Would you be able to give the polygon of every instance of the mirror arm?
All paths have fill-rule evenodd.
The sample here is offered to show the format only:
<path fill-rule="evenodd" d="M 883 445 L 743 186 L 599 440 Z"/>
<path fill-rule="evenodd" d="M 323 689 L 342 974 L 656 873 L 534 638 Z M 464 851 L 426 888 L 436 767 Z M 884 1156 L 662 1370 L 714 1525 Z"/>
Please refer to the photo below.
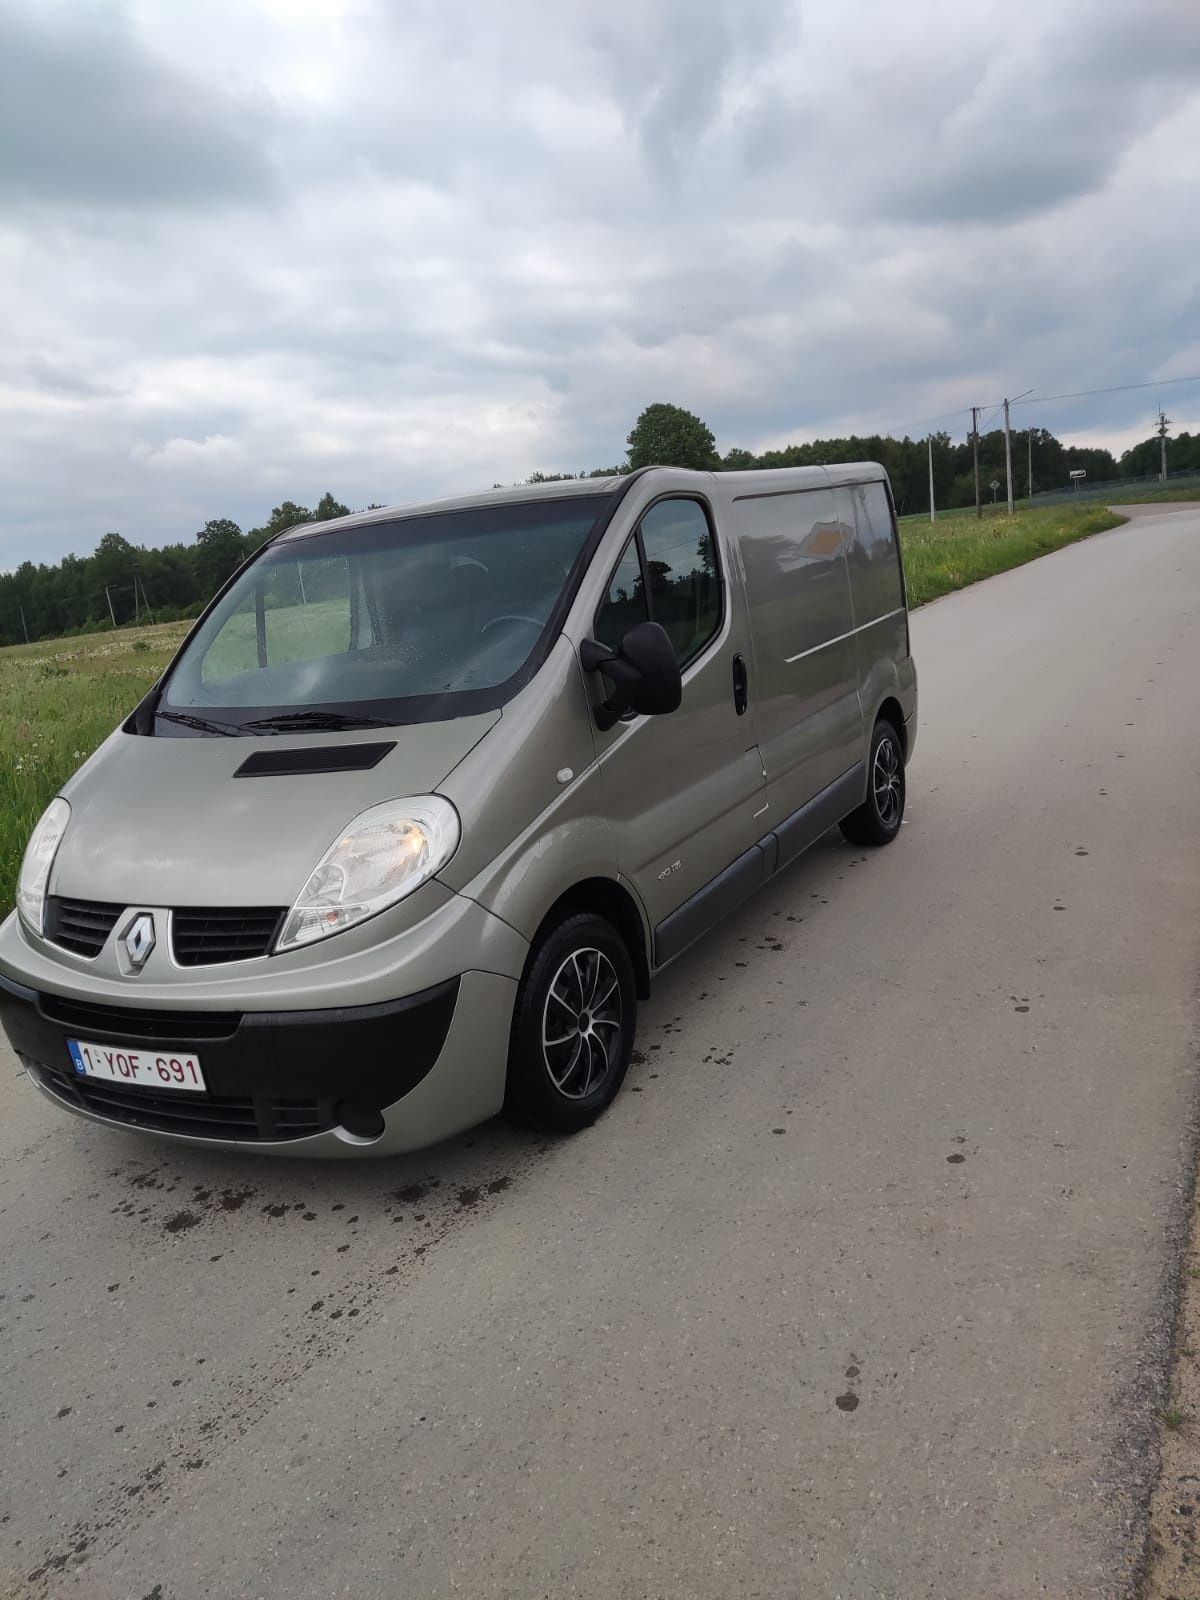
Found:
<path fill-rule="evenodd" d="M 615 659 L 616 653 L 606 646 L 591 638 L 587 638 L 582 641 L 579 651 L 581 663 L 585 671 L 590 673 L 601 669 L 606 662 Z"/>
<path fill-rule="evenodd" d="M 601 673 L 612 685 L 612 692 L 608 698 L 595 708 L 596 723 L 601 731 L 608 731 L 632 706 L 642 677 L 637 668 L 623 659 L 620 654 L 589 638 L 580 644 L 580 660 L 585 671 Z"/>

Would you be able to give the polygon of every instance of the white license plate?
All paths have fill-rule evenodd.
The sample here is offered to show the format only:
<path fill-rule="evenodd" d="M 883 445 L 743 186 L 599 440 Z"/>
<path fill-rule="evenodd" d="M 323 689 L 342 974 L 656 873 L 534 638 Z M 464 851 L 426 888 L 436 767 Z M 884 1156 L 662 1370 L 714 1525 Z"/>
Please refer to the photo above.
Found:
<path fill-rule="evenodd" d="M 190 1054 L 156 1051 L 142 1047 L 104 1045 L 81 1040 L 66 1039 L 76 1074 L 157 1090 L 174 1090 L 204 1092 L 206 1088 L 198 1057 Z"/>

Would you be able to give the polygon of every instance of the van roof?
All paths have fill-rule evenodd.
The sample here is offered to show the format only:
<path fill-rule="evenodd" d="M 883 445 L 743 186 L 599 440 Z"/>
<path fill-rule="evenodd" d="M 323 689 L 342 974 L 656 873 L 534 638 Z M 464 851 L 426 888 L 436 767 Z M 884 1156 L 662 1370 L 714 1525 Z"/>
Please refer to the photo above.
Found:
<path fill-rule="evenodd" d="M 625 474 L 592 479 L 571 479 L 505 487 L 425 501 L 401 503 L 372 509 L 327 521 L 296 524 L 279 535 L 277 541 L 284 542 L 336 527 L 340 529 L 394 520 L 398 518 L 455 511 L 497 504 L 510 504 L 542 499 L 575 498 L 585 495 L 603 496 L 610 493 L 631 475 Z M 709 478 L 708 474 L 696 473 L 695 478 Z"/>
<path fill-rule="evenodd" d="M 719 485 L 731 498 L 886 479 L 886 471 L 879 463 L 863 462 L 727 472 L 710 472 L 655 466 L 638 469 L 633 473 L 510 486 L 432 500 L 379 507 L 327 521 L 299 523 L 279 534 L 276 542 L 287 542 L 335 527 L 340 529 L 408 517 L 535 500 L 609 495 L 632 479 L 658 473 L 669 475 L 672 487 L 684 489 L 690 484 L 709 491 Z"/>

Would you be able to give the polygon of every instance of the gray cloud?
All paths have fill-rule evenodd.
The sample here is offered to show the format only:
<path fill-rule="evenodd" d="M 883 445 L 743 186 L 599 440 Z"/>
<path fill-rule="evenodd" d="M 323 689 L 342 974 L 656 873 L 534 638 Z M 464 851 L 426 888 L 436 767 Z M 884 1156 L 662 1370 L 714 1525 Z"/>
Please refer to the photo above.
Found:
<path fill-rule="evenodd" d="M 145 0 L 134 9 L 0 0 L 0 25 L 20 48 L 22 113 L 0 99 L 0 118 L 28 125 L 36 102 L 53 129 L 15 140 L 0 126 L 0 349 L 0 567 L 89 548 L 108 527 L 147 541 L 186 539 L 211 515 L 253 524 L 285 496 L 312 503 L 327 487 L 354 505 L 617 461 L 634 416 L 651 399 L 672 399 L 702 413 L 725 446 L 903 426 L 1035 385 L 1050 393 L 1178 371 L 1196 315 L 1200 221 L 1183 201 L 1200 137 L 1200 81 L 1192 0 L 1147 0 L 1134 24 L 1120 0 L 1017 0 L 964 14 L 928 0 L 899 8 L 872 0 L 584 0 L 374 5 L 368 0 L 208 0 L 203 12 Z M 1138 396 L 1046 408 L 1034 420 L 1061 431 L 1131 426 Z"/>
<path fill-rule="evenodd" d="M 1074 197 L 1094 192 L 1110 179 L 1137 129 L 1168 114 L 1200 82 L 1200 12 L 1182 0 L 1155 0 L 1121 13 L 1093 0 L 1092 4 L 1050 13 L 1050 23 L 1035 30 L 1028 43 L 990 59 L 969 97 L 952 107 L 909 182 L 892 186 L 893 214 L 935 221 L 1005 220 L 1034 214 Z"/>
<path fill-rule="evenodd" d="M 18 380 L 26 379 L 38 389 L 49 394 L 81 398 L 96 398 L 116 395 L 118 391 L 110 385 L 95 381 L 38 352 L 33 352 L 18 366 L 14 365 L 9 369 Z"/>
<path fill-rule="evenodd" d="M 45 6 L 29 8 L 8 0 L 0 4 L 0 59 L 3 63 L 3 92 L 0 96 L 0 197 L 43 204 L 63 201 L 90 207 L 204 205 L 220 199 L 262 200 L 272 193 L 277 181 L 265 147 L 278 119 L 265 97 L 241 97 L 215 87 L 151 52 L 138 38 L 128 17 L 116 5 L 56 12 Z"/>

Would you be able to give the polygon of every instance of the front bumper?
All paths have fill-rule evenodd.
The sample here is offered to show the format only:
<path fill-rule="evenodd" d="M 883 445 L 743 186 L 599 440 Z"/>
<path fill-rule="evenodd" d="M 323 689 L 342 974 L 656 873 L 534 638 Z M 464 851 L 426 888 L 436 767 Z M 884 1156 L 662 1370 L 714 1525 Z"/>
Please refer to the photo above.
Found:
<path fill-rule="evenodd" d="M 90 1119 L 159 1134 L 205 1146 L 229 1146 L 300 1155 L 389 1153 L 422 1148 L 498 1112 L 503 1100 L 508 1030 L 517 983 L 494 974 L 471 972 L 401 1000 L 362 1007 L 288 1012 L 164 1011 L 104 1005 L 36 991 L 0 976 L 0 1021 L 29 1076 L 54 1103 Z M 66 1043 L 69 1038 L 136 1047 L 147 1053 L 193 1053 L 199 1057 L 208 1087 L 206 1094 L 160 1091 L 76 1075 Z"/>
<path fill-rule="evenodd" d="M 390 914 L 293 955 L 178 969 L 165 959 L 131 980 L 108 957 L 85 961 L 23 932 L 15 913 L 0 925 L 0 1019 L 35 1083 L 57 1104 L 92 1119 L 190 1141 L 300 1155 L 384 1154 L 423 1148 L 488 1118 L 502 1106 L 512 1009 L 529 946 L 514 929 L 479 905 L 433 881 Z M 121 1085 L 103 1102 L 98 1079 L 79 1084 L 66 1049 L 67 1038 L 138 1047 L 160 1045 L 197 1055 L 210 1087 L 208 1095 L 174 1095 Z"/>

